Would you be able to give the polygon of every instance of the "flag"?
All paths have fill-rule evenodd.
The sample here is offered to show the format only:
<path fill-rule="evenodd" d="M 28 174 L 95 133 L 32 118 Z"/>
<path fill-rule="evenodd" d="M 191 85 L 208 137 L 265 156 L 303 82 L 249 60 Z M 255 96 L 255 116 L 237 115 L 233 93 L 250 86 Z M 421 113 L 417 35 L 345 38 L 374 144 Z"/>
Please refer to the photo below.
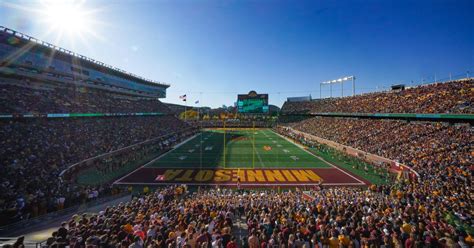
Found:
<path fill-rule="evenodd" d="M 185 101 L 186 101 L 187 97 L 185 93 L 184 95 L 178 97 L 182 100 Z"/>
<path fill-rule="evenodd" d="M 195 104 L 198 104 L 199 102 L 199 100 L 195 101 Z"/>

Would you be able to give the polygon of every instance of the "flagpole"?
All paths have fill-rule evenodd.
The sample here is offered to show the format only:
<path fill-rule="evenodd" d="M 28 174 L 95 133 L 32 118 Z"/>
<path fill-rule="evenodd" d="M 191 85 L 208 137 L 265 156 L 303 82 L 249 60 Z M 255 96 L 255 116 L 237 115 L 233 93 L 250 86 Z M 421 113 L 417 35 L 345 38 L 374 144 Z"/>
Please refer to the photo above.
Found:
<path fill-rule="evenodd" d="M 185 100 L 185 105 L 184 118 L 185 123 L 186 121 L 186 114 L 187 104 L 187 100 L 185 97 L 184 102 Z"/>
<path fill-rule="evenodd" d="M 200 168 L 202 171 L 202 148 L 203 144 L 202 139 L 203 132 L 202 128 L 202 124 L 201 122 L 200 129 Z"/>
<path fill-rule="evenodd" d="M 198 120 L 200 120 L 200 110 L 202 106 L 202 105 L 200 101 L 202 98 L 202 92 L 199 93 L 198 105 L 199 103 L 198 108 Z"/>
<path fill-rule="evenodd" d="M 200 108 L 199 106 L 198 108 L 198 121 L 200 125 L 200 168 L 202 171 L 202 148 L 203 144 L 202 139 L 203 132 L 202 127 L 202 123 L 200 119 Z M 198 103 L 200 107 L 200 101 L 200 100 L 198 100 Z"/>

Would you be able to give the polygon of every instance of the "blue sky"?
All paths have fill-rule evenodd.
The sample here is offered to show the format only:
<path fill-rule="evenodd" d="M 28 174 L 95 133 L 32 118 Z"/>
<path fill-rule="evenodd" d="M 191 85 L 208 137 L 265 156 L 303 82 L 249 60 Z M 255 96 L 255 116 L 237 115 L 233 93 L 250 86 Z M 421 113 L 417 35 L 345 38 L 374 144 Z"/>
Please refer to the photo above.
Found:
<path fill-rule="evenodd" d="M 34 1 L 17 1 L 5 0 L 0 2 L 0 24 L 14 29 L 142 76 L 171 84 L 165 102 L 181 103 L 177 96 L 187 94 L 191 102 L 199 99 L 202 105 L 214 107 L 233 104 L 238 94 L 254 90 L 263 93 L 269 93 L 270 103 L 280 106 L 287 97 L 309 95 L 319 97 L 319 83 L 344 76 L 356 75 L 356 93 L 374 91 L 395 83 L 418 83 L 423 79 L 433 82 L 435 74 L 438 79 L 463 74 L 470 70 L 474 74 L 474 19 L 472 15 L 474 1 L 273 1 L 269 0 L 251 1 L 128 1 L 85 1 L 81 7 L 86 10 L 93 10 L 94 23 L 89 28 L 94 34 L 86 32 L 81 39 L 74 35 L 66 35 L 59 39 L 55 32 L 47 34 L 48 24 L 37 17 L 38 3 Z M 329 86 L 322 91 L 322 97 L 329 96 Z M 334 86 L 334 95 L 340 95 L 340 86 Z M 344 95 L 351 94 L 350 85 L 346 85 Z"/>

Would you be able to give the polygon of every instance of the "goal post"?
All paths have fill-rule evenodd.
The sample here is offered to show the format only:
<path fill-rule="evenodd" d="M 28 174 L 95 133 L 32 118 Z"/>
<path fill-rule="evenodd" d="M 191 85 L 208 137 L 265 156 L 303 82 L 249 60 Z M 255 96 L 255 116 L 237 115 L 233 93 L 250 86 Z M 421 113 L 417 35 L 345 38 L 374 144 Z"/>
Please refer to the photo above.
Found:
<path fill-rule="evenodd" d="M 224 168 L 226 168 L 226 125 L 225 127 L 226 123 L 225 119 L 224 118 L 223 123 L 223 143 L 224 141 L 223 146 L 224 146 L 223 149 L 223 156 L 224 160 L 223 165 L 224 163 Z"/>
<path fill-rule="evenodd" d="M 253 120 L 252 129 L 252 147 L 253 145 L 252 154 L 252 167 L 254 170 L 255 166 L 255 151 L 256 153 L 255 144 L 255 123 Z"/>

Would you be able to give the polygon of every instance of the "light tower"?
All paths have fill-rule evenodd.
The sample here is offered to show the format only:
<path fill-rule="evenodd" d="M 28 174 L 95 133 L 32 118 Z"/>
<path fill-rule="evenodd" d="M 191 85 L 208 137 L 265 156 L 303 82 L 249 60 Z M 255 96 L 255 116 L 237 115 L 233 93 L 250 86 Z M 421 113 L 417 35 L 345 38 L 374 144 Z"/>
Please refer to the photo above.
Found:
<path fill-rule="evenodd" d="M 345 77 L 333 80 L 322 82 L 320 84 L 320 98 L 322 98 L 322 85 L 327 85 L 327 83 L 330 87 L 330 96 L 332 99 L 332 85 L 334 84 L 341 83 L 341 97 L 345 96 L 344 95 L 344 89 L 343 85 L 345 81 L 347 81 L 351 80 L 352 82 L 352 96 L 356 95 L 355 94 L 355 81 L 356 77 L 354 76 L 348 76 L 346 77 Z"/>

